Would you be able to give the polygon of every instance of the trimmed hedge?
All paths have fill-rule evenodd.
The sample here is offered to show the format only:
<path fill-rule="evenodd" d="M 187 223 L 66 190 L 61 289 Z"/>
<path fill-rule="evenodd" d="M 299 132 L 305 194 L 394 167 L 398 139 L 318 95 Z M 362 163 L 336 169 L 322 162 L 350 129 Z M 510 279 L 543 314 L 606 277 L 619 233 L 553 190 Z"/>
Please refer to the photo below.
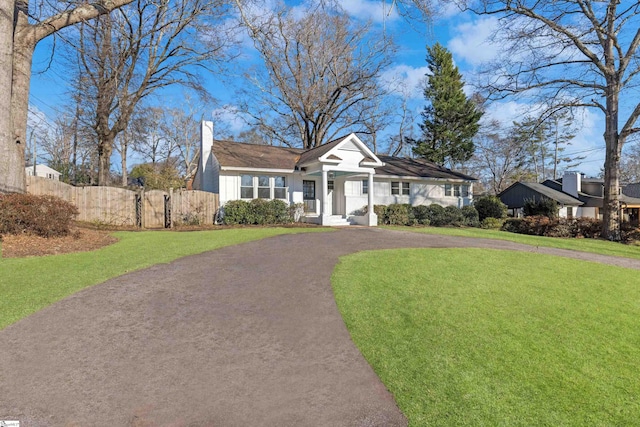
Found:
<path fill-rule="evenodd" d="M 25 194 L 0 194 L 0 234 L 19 234 L 26 233 L 48 238 L 70 235 L 72 222 L 78 213 L 77 208 L 70 203 L 57 197 L 46 195 L 40 196 Z"/>
<path fill-rule="evenodd" d="M 286 224 L 295 222 L 297 206 L 295 205 L 290 206 L 284 201 L 275 199 L 271 200 L 259 199 L 254 199 L 250 201 L 240 200 L 228 201 L 223 208 L 223 223 L 229 225 L 267 225 Z"/>
<path fill-rule="evenodd" d="M 378 217 L 378 225 L 395 225 L 408 226 L 421 225 L 444 226 L 478 226 L 478 213 L 473 206 L 466 206 L 461 209 L 454 206 L 443 207 L 437 204 L 413 206 L 409 204 L 392 204 L 390 205 L 374 205 L 374 211 Z M 363 207 L 363 213 L 367 211 L 367 207 Z"/>

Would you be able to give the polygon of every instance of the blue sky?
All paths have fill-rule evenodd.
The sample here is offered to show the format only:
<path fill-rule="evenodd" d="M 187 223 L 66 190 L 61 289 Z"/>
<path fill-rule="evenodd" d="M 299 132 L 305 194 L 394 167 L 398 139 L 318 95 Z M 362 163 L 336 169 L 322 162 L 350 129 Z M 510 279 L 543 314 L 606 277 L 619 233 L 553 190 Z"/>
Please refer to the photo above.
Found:
<path fill-rule="evenodd" d="M 419 84 L 424 77 L 426 70 L 426 46 L 439 42 L 450 50 L 467 83 L 471 84 L 474 80 L 474 72 L 482 62 L 493 58 L 499 47 L 486 41 L 498 22 L 493 18 L 477 17 L 467 13 L 462 13 L 452 6 L 447 9 L 440 10 L 440 15 L 429 27 L 415 23 L 410 25 L 393 11 L 388 14 L 391 0 L 341 0 L 342 7 L 356 20 L 370 20 L 394 37 L 399 49 L 392 65 L 386 73 L 387 77 L 401 78 L 412 95 L 411 108 L 418 112 L 423 108 L 424 102 Z M 49 39 L 39 45 L 34 56 L 30 103 L 34 110 L 39 110 L 52 119 L 68 100 L 65 66 L 60 54 L 61 50 Z M 579 123 L 580 131 L 566 151 L 567 154 L 586 155 L 588 159 L 577 169 L 589 175 L 597 175 L 604 161 L 603 122 L 599 114 L 594 111 L 584 111 Z M 227 121 L 227 128 L 234 133 L 244 129 L 243 121 L 234 116 L 234 94 L 217 76 L 207 76 L 207 90 L 219 100 L 219 104 L 210 108 L 212 120 Z M 522 119 L 530 107 L 523 101 L 508 100 L 503 102 L 490 104 L 484 119 L 497 119 L 506 124 Z M 178 105 L 182 97 L 179 89 L 174 89 L 163 94 L 171 104 Z M 241 45 L 249 64 L 253 55 L 250 41 L 245 40 Z M 244 65 L 240 60 L 237 65 L 241 69 Z M 299 3 L 290 0 L 289 4 Z M 114 158 L 114 167 L 118 164 Z"/>

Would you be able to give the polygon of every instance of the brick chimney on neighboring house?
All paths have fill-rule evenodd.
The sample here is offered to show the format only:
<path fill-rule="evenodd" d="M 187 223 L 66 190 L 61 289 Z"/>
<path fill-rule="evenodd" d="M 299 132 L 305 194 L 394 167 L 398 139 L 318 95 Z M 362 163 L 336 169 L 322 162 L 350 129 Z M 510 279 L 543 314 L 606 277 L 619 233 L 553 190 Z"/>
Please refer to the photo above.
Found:
<path fill-rule="evenodd" d="M 578 172 L 565 172 L 562 179 L 562 191 L 574 197 L 578 198 L 578 193 L 582 191 L 581 187 L 582 175 Z"/>

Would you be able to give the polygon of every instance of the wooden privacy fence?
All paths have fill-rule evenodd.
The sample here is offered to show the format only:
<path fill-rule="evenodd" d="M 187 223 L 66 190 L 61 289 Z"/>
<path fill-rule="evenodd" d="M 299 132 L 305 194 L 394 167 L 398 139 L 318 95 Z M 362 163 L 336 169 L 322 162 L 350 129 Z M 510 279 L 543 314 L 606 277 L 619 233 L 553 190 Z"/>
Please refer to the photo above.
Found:
<path fill-rule="evenodd" d="M 27 192 L 36 195 L 52 195 L 63 199 L 75 205 L 79 209 L 78 221 L 95 222 L 117 226 L 135 226 L 145 228 L 168 228 L 177 225 L 191 225 L 210 224 L 214 223 L 219 204 L 218 194 L 194 190 L 172 190 L 168 192 L 160 190 L 136 191 L 113 187 L 96 187 L 92 186 L 76 187 L 58 181 L 40 177 L 27 176 Z"/>

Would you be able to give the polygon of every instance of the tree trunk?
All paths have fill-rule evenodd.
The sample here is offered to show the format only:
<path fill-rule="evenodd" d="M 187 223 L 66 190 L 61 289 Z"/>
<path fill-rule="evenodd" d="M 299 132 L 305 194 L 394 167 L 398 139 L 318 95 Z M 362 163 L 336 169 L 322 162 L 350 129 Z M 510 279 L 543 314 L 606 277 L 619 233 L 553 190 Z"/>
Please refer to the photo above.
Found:
<path fill-rule="evenodd" d="M 14 179 L 19 192 L 26 192 L 25 163 L 25 150 L 29 95 L 32 59 L 36 41 L 34 32 L 30 28 L 25 11 L 16 10 L 16 24 L 13 45 L 13 57 L 11 99 L 12 125 L 14 144 L 11 144 L 15 149 L 11 160 L 13 164 L 10 174 Z"/>
<path fill-rule="evenodd" d="M 604 187 L 602 237 L 614 241 L 621 241 L 620 224 L 620 206 L 618 194 L 619 188 L 619 170 L 622 142 L 619 137 L 618 130 L 618 109 L 619 101 L 618 97 L 619 91 L 616 85 L 608 83 L 609 91 L 606 98 L 605 135 L 606 152 L 604 168 Z"/>
<path fill-rule="evenodd" d="M 127 157 L 128 143 L 124 142 L 123 142 L 121 146 L 121 153 L 120 151 L 121 157 L 122 179 L 121 184 L 122 182 L 122 187 L 126 187 L 128 185 L 127 164 Z"/>
<path fill-rule="evenodd" d="M 13 50 L 13 36 L 14 4 L 13 0 L 0 0 L 0 47 L 0 92 L 3 96 L 0 96 L 0 193 L 19 192 L 24 192 L 24 186 L 20 181 L 20 175 L 14 170 L 19 161 L 18 151 L 24 150 L 22 146 L 16 147 L 12 132 L 11 101 Z M 23 171 L 24 175 L 24 163 L 22 163 Z"/>
<path fill-rule="evenodd" d="M 99 137 L 98 152 L 98 186 L 105 186 L 109 185 L 110 181 L 110 159 L 113 151 L 114 143 L 114 138 L 108 136 L 106 137 Z"/>

